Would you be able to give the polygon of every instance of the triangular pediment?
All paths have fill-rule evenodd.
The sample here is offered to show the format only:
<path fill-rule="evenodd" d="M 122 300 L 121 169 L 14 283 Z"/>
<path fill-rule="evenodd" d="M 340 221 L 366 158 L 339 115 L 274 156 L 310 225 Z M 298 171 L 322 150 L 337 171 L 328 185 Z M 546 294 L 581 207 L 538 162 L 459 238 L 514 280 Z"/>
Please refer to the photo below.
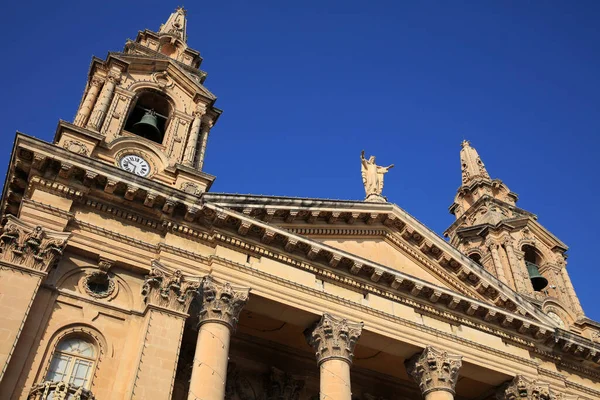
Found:
<path fill-rule="evenodd" d="M 298 249 L 297 242 L 303 241 L 302 252 L 307 258 L 337 265 L 340 259 L 348 259 L 350 274 L 365 276 L 373 282 L 387 284 L 400 289 L 410 287 L 409 293 L 418 296 L 424 296 L 435 301 L 438 293 L 451 293 L 471 299 L 479 304 L 486 304 L 495 310 L 503 309 L 510 313 L 553 326 L 553 322 L 528 300 L 511 289 L 464 255 L 399 207 L 389 203 L 374 203 L 260 196 L 248 196 L 205 193 L 203 199 L 221 209 L 234 211 L 236 218 L 249 218 L 265 225 L 265 231 L 276 229 L 289 237 L 280 239 L 289 251 Z M 467 313 L 482 313 L 471 308 Z M 430 287 L 422 292 L 424 286 Z M 406 279 L 412 282 L 407 284 Z"/>
<path fill-rule="evenodd" d="M 201 71 L 182 64 L 168 57 L 152 51 L 139 45 L 140 51 L 156 53 L 155 54 L 133 53 L 110 53 L 110 56 L 114 57 L 129 63 L 128 71 L 133 71 L 137 70 L 150 72 L 150 73 L 166 71 L 175 83 L 192 95 L 198 93 L 203 96 L 212 101 L 216 100 L 216 96 L 211 92 L 202 84 L 205 74 Z"/>
<path fill-rule="evenodd" d="M 454 285 L 450 285 L 446 279 L 437 275 L 414 259 L 410 254 L 404 251 L 383 237 L 346 237 L 333 235 L 330 237 L 316 237 L 314 240 L 332 247 L 355 255 L 390 267 L 394 269 L 438 286 L 452 289 Z"/>

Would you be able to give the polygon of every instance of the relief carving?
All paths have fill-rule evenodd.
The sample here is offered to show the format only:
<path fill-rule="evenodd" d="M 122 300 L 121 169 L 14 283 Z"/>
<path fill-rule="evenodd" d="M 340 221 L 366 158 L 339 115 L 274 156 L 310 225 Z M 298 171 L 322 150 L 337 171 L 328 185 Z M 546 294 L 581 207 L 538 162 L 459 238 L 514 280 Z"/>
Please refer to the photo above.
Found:
<path fill-rule="evenodd" d="M 449 354 L 445 351 L 440 350 L 429 345 L 423 352 L 414 356 L 405 362 L 406 368 L 408 373 L 415 381 L 419 386 L 423 395 L 435 391 L 446 391 L 455 394 L 455 387 L 460 369 L 462 364 L 462 356 Z"/>
<path fill-rule="evenodd" d="M 315 351 L 317 361 L 319 365 L 323 362 L 329 359 L 341 359 L 351 364 L 352 362 L 354 348 L 362 332 L 363 323 L 350 322 L 342 318 L 338 318 L 326 313 L 312 330 L 307 330 L 305 333 L 308 344 L 312 346 Z"/>
<path fill-rule="evenodd" d="M 200 290 L 200 294 L 202 302 L 199 314 L 199 325 L 208 322 L 215 322 L 225 324 L 233 331 L 235 330 L 238 320 L 240 312 L 248 300 L 250 289 L 238 287 L 234 288 L 230 283 L 218 283 L 210 276 L 206 276 L 202 282 Z"/>
<path fill-rule="evenodd" d="M 43 272 L 48 272 L 61 257 L 71 233 L 56 232 L 47 230 L 39 226 L 34 226 L 26 223 L 9 214 L 6 223 L 0 236 L 0 260 L 11 263 L 17 264 Z"/>
<path fill-rule="evenodd" d="M 63 147 L 64 148 L 69 151 L 82 155 L 88 155 L 88 149 L 85 145 L 85 144 L 79 141 L 73 140 L 68 140 L 64 142 Z"/>
<path fill-rule="evenodd" d="M 304 381 L 296 378 L 290 374 L 271 366 L 271 369 L 267 383 L 266 392 L 266 400 L 278 400 L 282 399 L 289 400 L 298 400 L 305 383 Z"/>
<path fill-rule="evenodd" d="M 167 308 L 178 312 L 187 313 L 192 300 L 198 295 L 200 287 L 200 277 L 184 276 L 180 270 L 171 271 L 156 261 L 153 261 L 150 273 L 146 276 L 142 291 L 145 303 Z"/>

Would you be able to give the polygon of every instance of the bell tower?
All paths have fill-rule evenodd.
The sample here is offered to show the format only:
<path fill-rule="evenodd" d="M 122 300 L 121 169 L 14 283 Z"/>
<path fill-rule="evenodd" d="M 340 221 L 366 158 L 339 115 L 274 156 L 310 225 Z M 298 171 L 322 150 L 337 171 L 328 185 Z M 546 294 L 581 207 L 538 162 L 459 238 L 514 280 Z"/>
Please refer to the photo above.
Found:
<path fill-rule="evenodd" d="M 202 61 L 199 52 L 187 46 L 186 13 L 183 8 L 177 8 L 157 32 L 148 30 L 140 31 L 134 41 L 127 41 L 123 52 L 110 52 L 105 60 L 94 58 L 91 64 L 83 97 L 72 125 L 61 120 L 54 142 L 65 149 L 111 164 L 131 173 L 134 179 L 141 177 L 170 185 L 189 194 L 199 194 L 209 189 L 215 178 L 202 171 L 209 133 L 221 114 L 221 110 L 213 106 L 217 98 L 203 85 L 207 74 L 199 69 Z"/>
<path fill-rule="evenodd" d="M 450 239 L 450 243 L 514 290 L 527 296 L 541 307 L 546 313 L 565 326 L 570 325 L 584 314 L 566 269 L 566 257 L 567 246 L 539 223 L 535 215 L 516 206 L 518 198 L 500 179 L 491 179 L 476 149 L 467 141 L 463 141 L 460 153 L 462 176 L 462 183 L 449 210 L 456 217 L 456 221 L 443 234 Z"/>

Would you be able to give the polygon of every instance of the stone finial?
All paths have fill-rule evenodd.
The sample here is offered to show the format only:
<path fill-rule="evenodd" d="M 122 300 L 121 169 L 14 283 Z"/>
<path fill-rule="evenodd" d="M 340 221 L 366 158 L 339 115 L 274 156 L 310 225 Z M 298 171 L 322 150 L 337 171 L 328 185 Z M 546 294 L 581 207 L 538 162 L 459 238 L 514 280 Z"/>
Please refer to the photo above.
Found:
<path fill-rule="evenodd" d="M 0 235 L 0 260 L 32 269 L 43 272 L 48 272 L 62 256 L 64 249 L 71 234 L 69 233 L 50 231 L 40 226 L 36 226 L 26 223 L 11 215 L 7 215 L 7 220 Z"/>
<path fill-rule="evenodd" d="M 423 396 L 434 391 L 446 391 L 454 394 L 460 368 L 462 364 L 462 356 L 449 354 L 445 351 L 440 350 L 430 346 L 427 346 L 424 351 L 415 355 L 404 362 L 408 373 L 416 382 L 419 386 Z"/>
<path fill-rule="evenodd" d="M 160 34 L 164 34 L 169 35 L 181 40 L 185 43 L 187 41 L 186 30 L 186 23 L 187 25 L 186 16 L 187 12 L 184 8 L 179 7 L 171 14 L 166 23 L 161 25 L 158 32 Z"/>
<path fill-rule="evenodd" d="M 352 362 L 354 348 L 361 334 L 363 326 L 362 322 L 356 323 L 325 313 L 317 324 L 312 329 L 305 331 L 306 338 L 309 344 L 315 350 L 317 361 L 319 365 L 323 362 L 329 359 L 341 359 L 351 364 Z"/>
<path fill-rule="evenodd" d="M 208 322 L 215 322 L 225 324 L 233 331 L 235 331 L 240 312 L 248 300 L 250 288 L 234 287 L 229 283 L 218 283 L 210 276 L 206 276 L 202 283 L 200 292 L 202 301 L 201 308 L 199 312 L 199 325 Z"/>
<path fill-rule="evenodd" d="M 518 375 L 511 381 L 506 383 L 499 388 L 496 394 L 496 400 L 518 400 L 520 399 L 529 400 L 533 399 L 538 400 L 553 400 L 557 398 L 552 392 L 549 387 L 550 384 L 526 379 L 523 375 Z"/>
<path fill-rule="evenodd" d="M 462 148 L 460 152 L 462 179 L 463 185 L 469 185 L 473 180 L 480 179 L 490 181 L 490 177 L 476 150 L 470 146 L 470 142 L 466 140 L 461 143 Z"/>
<path fill-rule="evenodd" d="M 178 270 L 172 271 L 155 260 L 152 263 L 152 268 L 150 272 L 146 277 L 142 289 L 142 293 L 146 304 L 150 304 L 186 314 L 192 301 L 198 294 L 200 289 L 200 277 L 189 276 L 185 276 Z"/>

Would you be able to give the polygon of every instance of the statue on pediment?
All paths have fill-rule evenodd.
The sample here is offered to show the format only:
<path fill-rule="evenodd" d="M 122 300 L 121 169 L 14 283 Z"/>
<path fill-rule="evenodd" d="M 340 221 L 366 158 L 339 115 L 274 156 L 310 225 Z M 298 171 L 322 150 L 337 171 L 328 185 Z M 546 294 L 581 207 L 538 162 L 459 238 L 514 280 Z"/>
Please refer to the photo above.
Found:
<path fill-rule="evenodd" d="M 368 160 L 365 157 L 364 149 L 361 153 L 361 171 L 363 183 L 365 188 L 366 196 L 365 201 L 386 202 L 386 198 L 382 196 L 382 192 L 384 184 L 384 174 L 394 167 L 393 164 L 387 167 L 378 166 L 375 162 L 375 156 L 371 156 Z"/>

